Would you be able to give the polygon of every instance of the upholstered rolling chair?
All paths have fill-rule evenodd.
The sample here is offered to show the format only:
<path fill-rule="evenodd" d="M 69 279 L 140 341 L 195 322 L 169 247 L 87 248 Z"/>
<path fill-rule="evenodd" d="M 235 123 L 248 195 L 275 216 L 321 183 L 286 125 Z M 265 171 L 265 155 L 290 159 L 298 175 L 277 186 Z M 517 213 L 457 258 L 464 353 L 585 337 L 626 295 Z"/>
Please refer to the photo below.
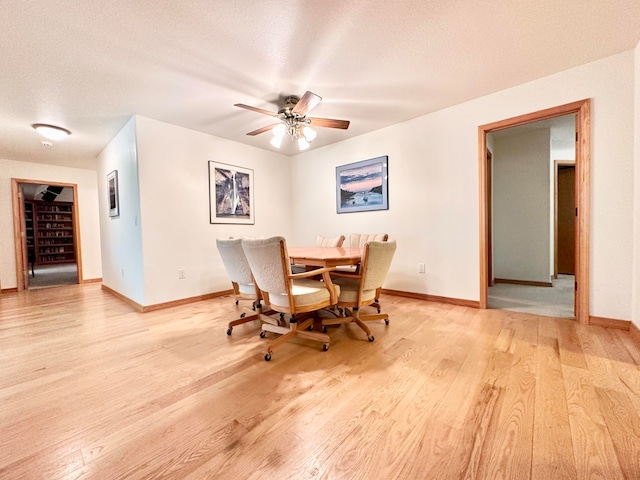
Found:
<path fill-rule="evenodd" d="M 263 239 L 243 239 L 242 246 L 257 285 L 262 292 L 265 300 L 273 310 L 290 315 L 289 328 L 273 325 L 263 324 L 260 336 L 264 338 L 267 331 L 281 335 L 268 345 L 265 361 L 271 360 L 273 350 L 280 345 L 296 337 L 301 337 L 322 342 L 324 351 L 328 350 L 330 338 L 327 334 L 306 330 L 312 326 L 314 319 L 312 313 L 336 303 L 341 290 L 334 286 L 329 275 L 330 268 L 324 268 L 292 275 L 285 239 L 279 236 Z M 324 281 L 311 280 L 309 276 L 322 275 Z"/>
<path fill-rule="evenodd" d="M 371 306 L 376 296 L 376 292 L 382 287 L 396 249 L 396 240 L 387 242 L 371 241 L 364 244 L 364 251 L 358 274 L 348 273 L 332 272 L 331 276 L 335 285 L 340 287 L 340 292 L 338 298 L 338 306 L 345 309 L 345 317 L 321 319 L 323 326 L 355 322 L 366 333 L 369 341 L 374 341 L 374 337 L 364 321 L 384 320 L 385 324 L 389 324 L 388 314 L 363 314 L 360 309 L 364 307 Z"/>
<path fill-rule="evenodd" d="M 253 314 L 248 316 L 244 313 L 237 319 L 228 323 L 227 335 L 231 335 L 234 326 L 255 320 L 259 320 L 277 324 L 278 321 L 269 317 L 268 313 L 274 313 L 273 310 L 263 310 L 262 298 L 261 293 L 254 282 L 250 268 L 242 248 L 242 239 L 217 239 L 216 244 L 226 270 L 231 281 L 235 297 L 235 302 L 237 306 L 240 300 L 251 300 Z"/>
<path fill-rule="evenodd" d="M 375 241 L 384 242 L 388 240 L 388 234 L 384 233 L 378 234 L 351 234 L 350 239 L 349 246 L 363 248 L 366 243 L 371 241 Z"/>
<path fill-rule="evenodd" d="M 384 233 L 380 233 L 378 234 L 351 234 L 349 245 L 351 247 L 363 248 L 367 242 L 372 241 L 386 242 L 388 239 L 388 234 Z M 379 302 L 379 300 L 381 289 L 376 290 L 375 298 L 371 305 L 380 313 L 381 308 Z M 359 267 L 341 267 L 340 270 L 348 272 L 353 272 L 358 273 Z"/>
<path fill-rule="evenodd" d="M 331 247 L 342 247 L 345 240 L 345 236 L 341 235 L 336 237 L 326 237 L 322 235 L 318 234 L 316 237 L 315 244 L 316 246 Z M 299 273 L 305 271 L 306 267 L 303 265 L 297 265 L 293 264 L 292 267 L 292 273 Z"/>
<path fill-rule="evenodd" d="M 326 237 L 321 234 L 316 235 L 315 245 L 319 246 L 328 247 L 342 247 L 345 240 L 345 236 L 341 235 L 336 237 Z"/>

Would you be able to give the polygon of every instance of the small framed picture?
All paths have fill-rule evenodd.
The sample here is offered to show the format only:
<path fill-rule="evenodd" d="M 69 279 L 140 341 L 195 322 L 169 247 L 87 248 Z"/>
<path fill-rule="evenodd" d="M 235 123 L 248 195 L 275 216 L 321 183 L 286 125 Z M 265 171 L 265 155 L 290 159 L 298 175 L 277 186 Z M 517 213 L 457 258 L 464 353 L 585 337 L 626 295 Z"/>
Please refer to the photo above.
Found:
<path fill-rule="evenodd" d="M 118 181 L 118 173 L 116 169 L 107 175 L 107 184 L 109 212 L 109 217 L 119 217 L 119 204 Z"/>
<path fill-rule="evenodd" d="M 337 213 L 343 213 L 382 210 L 388 210 L 388 155 L 336 167 L 336 193 Z"/>
<path fill-rule="evenodd" d="M 220 223 L 225 224 L 255 224 L 254 213 L 255 209 L 253 181 L 253 170 L 246 168 L 209 161 L 209 187 L 210 209 L 210 224 Z"/>

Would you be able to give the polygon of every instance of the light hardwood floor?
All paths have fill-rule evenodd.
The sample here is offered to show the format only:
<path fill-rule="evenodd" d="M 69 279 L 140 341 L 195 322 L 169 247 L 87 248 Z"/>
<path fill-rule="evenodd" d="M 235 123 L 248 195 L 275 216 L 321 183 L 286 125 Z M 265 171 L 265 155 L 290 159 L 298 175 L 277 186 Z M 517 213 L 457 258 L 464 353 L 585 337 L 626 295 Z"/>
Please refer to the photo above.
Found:
<path fill-rule="evenodd" d="M 572 321 L 497 310 L 480 310 L 383 295 L 381 303 L 392 319 L 388 328 L 382 321 L 370 324 L 376 340 L 371 344 L 356 326 L 330 328 L 331 348 L 324 353 L 318 343 L 295 339 L 275 351 L 271 363 L 263 360 L 267 340 L 259 338 L 257 322 L 234 328 L 232 337 L 225 335 L 226 323 L 240 312 L 228 297 L 142 314 L 100 289 L 100 284 L 86 284 L 0 295 L 0 477 L 4 479 L 339 479 L 481 479 L 640 478 L 640 349 L 628 332 L 579 325 Z"/>

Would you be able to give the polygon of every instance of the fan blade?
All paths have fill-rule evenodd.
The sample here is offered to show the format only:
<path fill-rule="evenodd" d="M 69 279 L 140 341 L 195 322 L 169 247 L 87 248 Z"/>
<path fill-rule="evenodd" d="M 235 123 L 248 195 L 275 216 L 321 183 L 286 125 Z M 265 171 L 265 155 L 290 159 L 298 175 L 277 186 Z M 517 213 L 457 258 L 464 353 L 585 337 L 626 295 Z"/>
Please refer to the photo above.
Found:
<path fill-rule="evenodd" d="M 234 104 L 235 107 L 238 107 L 257 112 L 263 114 L 271 116 L 277 116 L 277 113 L 273 113 L 269 111 L 255 107 L 250 106 L 243 104 Z"/>
<path fill-rule="evenodd" d="M 319 104 L 322 99 L 321 97 L 309 91 L 307 91 L 300 99 L 291 111 L 291 113 L 296 114 L 302 117 L 306 115 L 312 109 Z"/>
<path fill-rule="evenodd" d="M 350 125 L 350 121 L 344 120 L 331 119 L 325 118 L 311 117 L 309 119 L 312 126 L 321 127 L 333 128 L 344 129 L 348 129 L 349 125 Z"/>
<path fill-rule="evenodd" d="M 248 133 L 245 135 L 254 136 L 263 133 L 270 130 L 277 125 L 279 124 L 277 123 L 275 124 L 274 124 L 267 126 L 261 128 Z"/>

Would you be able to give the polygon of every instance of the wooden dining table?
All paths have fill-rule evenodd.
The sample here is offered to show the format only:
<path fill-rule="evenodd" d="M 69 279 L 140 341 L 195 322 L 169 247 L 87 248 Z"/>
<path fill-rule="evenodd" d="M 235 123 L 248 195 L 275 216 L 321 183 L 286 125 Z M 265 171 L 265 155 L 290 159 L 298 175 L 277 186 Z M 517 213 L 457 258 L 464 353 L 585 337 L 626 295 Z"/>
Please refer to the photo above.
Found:
<path fill-rule="evenodd" d="M 356 247 L 331 247 L 311 246 L 309 247 L 288 247 L 288 253 L 291 263 L 294 264 L 316 267 L 333 267 L 351 265 L 358 265 L 361 261 L 363 249 Z"/>

